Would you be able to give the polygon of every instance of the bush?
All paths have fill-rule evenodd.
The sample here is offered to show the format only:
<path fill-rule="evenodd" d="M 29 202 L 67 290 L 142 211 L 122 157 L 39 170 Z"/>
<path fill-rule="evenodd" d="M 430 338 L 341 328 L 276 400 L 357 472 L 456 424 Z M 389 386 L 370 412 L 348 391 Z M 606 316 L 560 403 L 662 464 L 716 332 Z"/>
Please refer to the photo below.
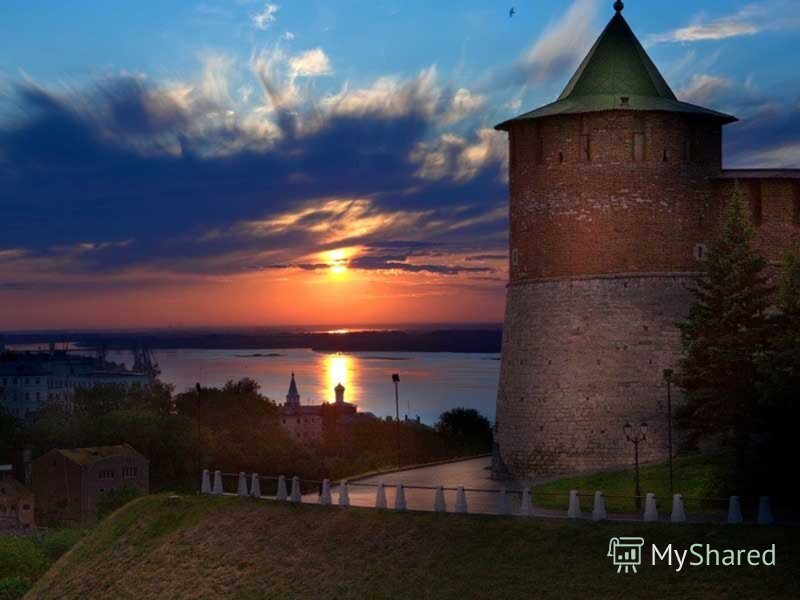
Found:
<path fill-rule="evenodd" d="M 137 498 L 141 495 L 141 491 L 137 488 L 130 486 L 124 486 L 109 491 L 103 494 L 98 498 L 97 505 L 97 518 L 101 519 L 133 500 Z"/>
<path fill-rule="evenodd" d="M 19 578 L 32 582 L 38 579 L 48 568 L 48 562 L 44 554 L 31 539 L 15 536 L 0 536 L 0 579 Z"/>
<path fill-rule="evenodd" d="M 39 539 L 39 547 L 49 562 L 53 563 L 78 542 L 84 534 L 84 530 L 64 528 L 47 534 Z"/>
<path fill-rule="evenodd" d="M 32 582 L 19 577 L 7 577 L 0 580 L 0 600 L 17 600 L 21 598 L 25 595 L 32 585 Z"/>

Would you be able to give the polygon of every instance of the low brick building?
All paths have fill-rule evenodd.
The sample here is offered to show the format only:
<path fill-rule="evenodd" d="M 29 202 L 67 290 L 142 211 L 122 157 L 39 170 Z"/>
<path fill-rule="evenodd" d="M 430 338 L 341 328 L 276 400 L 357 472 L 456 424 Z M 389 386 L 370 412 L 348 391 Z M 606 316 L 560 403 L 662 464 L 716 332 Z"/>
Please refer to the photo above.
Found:
<path fill-rule="evenodd" d="M 54 449 L 34 461 L 32 469 L 32 487 L 36 498 L 39 521 L 43 523 L 87 523 L 96 517 L 98 499 L 104 494 L 121 487 L 133 487 L 145 494 L 149 492 L 149 462 L 129 444 L 123 445 L 69 449 Z"/>
<path fill-rule="evenodd" d="M 0 465 L 0 529 L 10 529 L 29 528 L 34 526 L 34 499 L 33 492 L 13 477 L 13 470 L 11 465 Z"/>

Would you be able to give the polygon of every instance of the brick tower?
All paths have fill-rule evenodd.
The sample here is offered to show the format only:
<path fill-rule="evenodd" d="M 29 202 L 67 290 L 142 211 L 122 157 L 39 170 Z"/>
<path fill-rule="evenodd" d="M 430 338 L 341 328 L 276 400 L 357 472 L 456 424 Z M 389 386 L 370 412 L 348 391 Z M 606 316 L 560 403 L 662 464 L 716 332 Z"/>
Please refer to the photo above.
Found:
<path fill-rule="evenodd" d="M 623 4 L 617 1 L 613 17 L 556 101 L 496 126 L 510 134 L 510 270 L 496 416 L 495 471 L 521 478 L 594 470 L 631 463 L 632 450 L 623 433 L 624 422 L 649 424 L 648 440 L 639 447 L 644 461 L 666 458 L 666 394 L 662 370 L 676 367 L 681 346 L 675 323 L 684 317 L 690 303 L 687 286 L 696 275 L 719 207 L 714 189 L 723 173 L 721 151 L 722 127 L 736 118 L 678 100 L 622 16 Z"/>

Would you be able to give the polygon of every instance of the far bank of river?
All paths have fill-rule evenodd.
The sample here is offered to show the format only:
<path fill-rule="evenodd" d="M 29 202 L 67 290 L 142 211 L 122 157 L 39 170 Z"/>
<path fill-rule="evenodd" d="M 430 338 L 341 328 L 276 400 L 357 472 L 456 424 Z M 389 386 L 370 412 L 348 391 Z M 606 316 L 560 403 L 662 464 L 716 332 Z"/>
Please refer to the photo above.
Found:
<path fill-rule="evenodd" d="M 229 379 L 252 378 L 260 384 L 263 393 L 279 403 L 284 401 L 292 372 L 294 372 L 303 403 L 318 403 L 335 399 L 333 389 L 339 382 L 346 387 L 345 400 L 358 404 L 361 411 L 369 411 L 379 416 L 395 415 L 395 401 L 392 373 L 400 374 L 400 414 L 415 418 L 418 414 L 425 423 L 433 423 L 443 411 L 456 407 L 475 408 L 490 419 L 494 418 L 496 391 L 499 374 L 499 354 L 465 353 L 381 352 L 325 353 L 304 349 L 248 349 L 223 350 L 197 349 L 154 350 L 153 354 L 162 371 L 161 380 L 173 384 L 178 392 L 199 383 L 206 386 L 221 386 Z M 124 352 L 109 352 L 108 359 L 130 365 L 131 355 Z"/>

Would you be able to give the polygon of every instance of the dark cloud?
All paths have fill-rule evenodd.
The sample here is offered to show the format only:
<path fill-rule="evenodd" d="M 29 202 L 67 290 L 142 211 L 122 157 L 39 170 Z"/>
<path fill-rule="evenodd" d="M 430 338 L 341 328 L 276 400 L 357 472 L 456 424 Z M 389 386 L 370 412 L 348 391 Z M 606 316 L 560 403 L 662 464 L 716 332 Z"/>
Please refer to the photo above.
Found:
<path fill-rule="evenodd" d="M 414 210 L 445 221 L 456 207 L 460 218 L 476 220 L 455 232 L 431 231 L 422 236 L 463 243 L 504 234 L 505 221 L 480 218 L 505 199 L 505 184 L 497 178 L 498 163 L 489 164 L 468 181 L 419 181 L 409 155 L 417 144 L 432 134 L 435 116 L 412 104 L 401 114 L 384 115 L 374 111 L 357 115 L 331 114 L 311 129 L 300 112 L 282 111 L 274 118 L 278 131 L 272 138 L 237 121 L 207 123 L 215 108 L 209 100 L 186 107 L 166 91 L 133 76 L 103 80 L 91 89 L 61 95 L 26 83 L 15 86 L 16 118 L 6 120 L 0 131 L 0 248 L 23 248 L 30 256 L 53 257 L 60 249 L 88 242 L 101 243 L 91 250 L 73 255 L 72 269 L 91 271 L 110 271 L 143 265 L 202 272 L 261 267 L 260 253 L 278 250 L 300 254 L 321 244 L 313 230 L 348 219 L 323 208 L 304 214 L 287 228 L 268 227 L 257 235 L 233 235 L 239 223 L 266 220 L 322 198 L 370 198 L 372 215 Z M 352 240 L 380 245 L 381 233 L 355 234 Z M 416 243 L 432 249 L 436 241 L 397 244 L 407 249 Z M 447 272 L 447 266 L 431 265 L 430 271 Z M 409 224 L 407 234 L 422 235 Z"/>
<path fill-rule="evenodd" d="M 471 256 L 465 258 L 466 261 L 479 261 L 502 260 L 506 260 L 509 256 L 506 254 L 485 254 L 481 255 L 477 255 Z"/>
<path fill-rule="evenodd" d="M 725 128 L 725 150 L 726 166 L 733 165 L 739 167 L 755 167 L 774 166 L 800 168 L 800 98 L 792 101 L 771 102 L 764 99 L 755 109 L 744 113 L 740 121 Z M 794 152 L 790 152 L 788 148 L 795 146 Z M 781 148 L 787 149 L 781 154 Z"/>

